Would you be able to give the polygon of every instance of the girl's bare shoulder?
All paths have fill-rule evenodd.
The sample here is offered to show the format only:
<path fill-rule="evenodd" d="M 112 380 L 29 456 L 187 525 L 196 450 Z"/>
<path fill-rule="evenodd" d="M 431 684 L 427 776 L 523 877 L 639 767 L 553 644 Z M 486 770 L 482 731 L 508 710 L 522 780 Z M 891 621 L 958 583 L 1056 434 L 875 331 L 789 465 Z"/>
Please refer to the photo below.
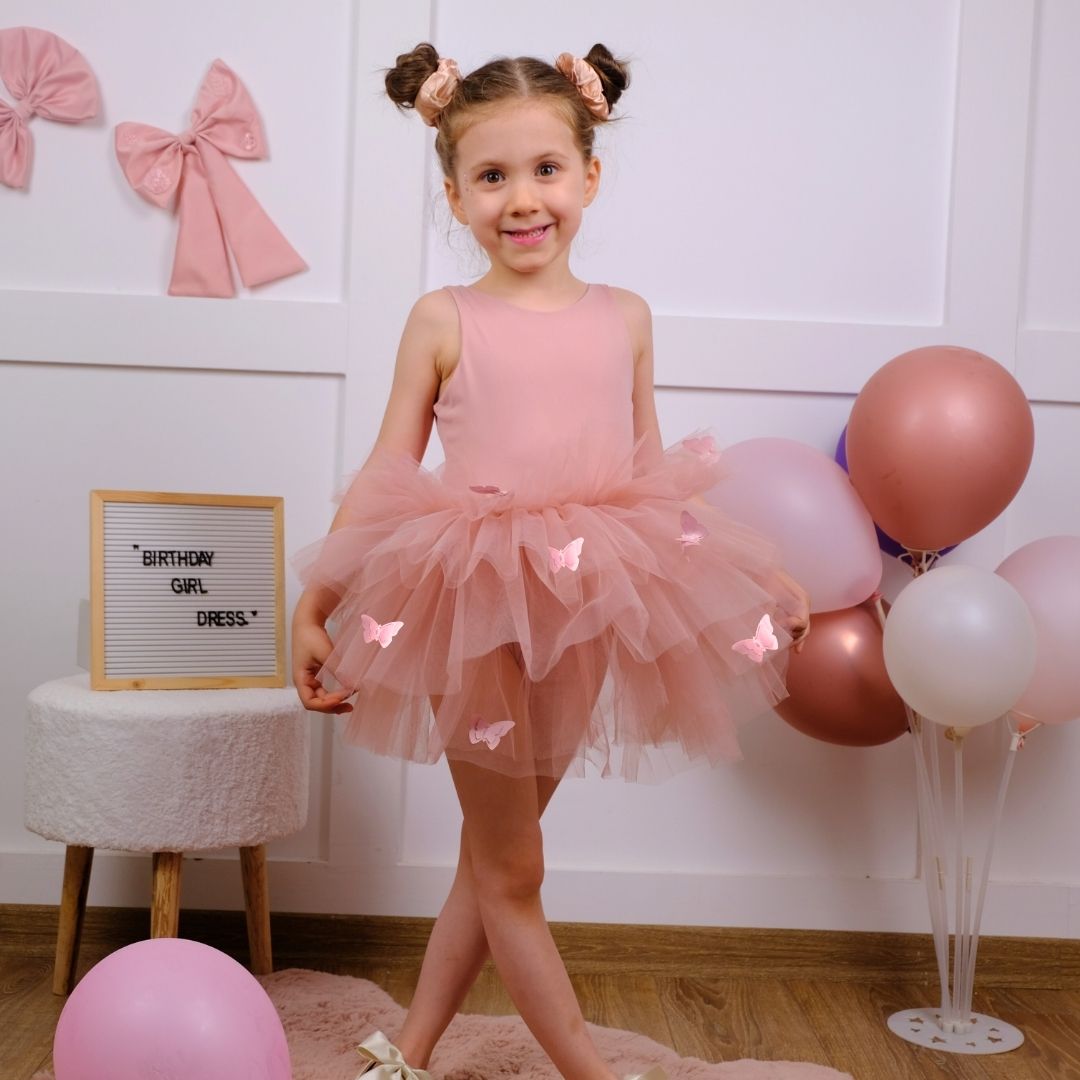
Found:
<path fill-rule="evenodd" d="M 415 303 L 409 315 L 408 330 L 415 340 L 422 341 L 424 351 L 434 359 L 434 364 L 441 381 L 448 379 L 460 356 L 461 341 L 459 319 L 456 303 L 448 289 L 436 289 L 421 296 Z"/>
<path fill-rule="evenodd" d="M 434 356 L 440 366 L 447 362 L 454 363 L 460 350 L 460 330 L 456 305 L 449 291 L 445 289 L 437 289 L 423 295 L 416 300 L 409 315 L 405 332 L 415 341 L 422 342 L 424 349 Z"/>
<path fill-rule="evenodd" d="M 647 301 L 637 293 L 621 287 L 610 285 L 608 287 L 618 303 L 628 311 L 648 314 L 650 310 Z"/>
<path fill-rule="evenodd" d="M 449 290 L 441 288 L 424 294 L 417 299 L 410 313 L 409 320 L 419 328 L 430 334 L 438 336 L 456 336 L 458 331 L 458 318 L 457 307 Z"/>

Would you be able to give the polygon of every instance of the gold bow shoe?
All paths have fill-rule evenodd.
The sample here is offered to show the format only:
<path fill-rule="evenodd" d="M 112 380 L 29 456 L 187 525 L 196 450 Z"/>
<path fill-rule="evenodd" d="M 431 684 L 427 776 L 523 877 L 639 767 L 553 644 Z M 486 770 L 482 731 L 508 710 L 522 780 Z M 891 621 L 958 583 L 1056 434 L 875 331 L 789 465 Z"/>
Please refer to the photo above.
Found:
<path fill-rule="evenodd" d="M 668 1080 L 666 1072 L 660 1066 L 654 1066 L 644 1073 L 635 1074 L 625 1077 L 625 1080 Z"/>
<path fill-rule="evenodd" d="M 355 1080 L 375 1080 L 431 1080 L 431 1075 L 427 1070 L 414 1069 L 408 1066 L 397 1047 L 393 1045 L 381 1031 L 377 1031 L 357 1046 L 357 1052 L 366 1062 Z"/>

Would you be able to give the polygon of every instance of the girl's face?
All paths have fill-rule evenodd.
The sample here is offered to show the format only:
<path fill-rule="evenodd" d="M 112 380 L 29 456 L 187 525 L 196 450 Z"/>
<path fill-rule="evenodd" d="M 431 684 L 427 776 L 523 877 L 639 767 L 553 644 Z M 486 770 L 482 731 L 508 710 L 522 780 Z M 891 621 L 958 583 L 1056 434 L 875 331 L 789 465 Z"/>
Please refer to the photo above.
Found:
<path fill-rule="evenodd" d="M 530 275 L 550 269 L 568 269 L 570 245 L 580 226 L 583 208 L 591 203 L 599 186 L 600 162 L 595 157 L 586 165 L 572 131 L 557 109 L 544 102 L 526 99 L 493 109 L 465 131 L 458 141 L 456 177 L 444 180 L 447 197 L 456 220 L 468 226 L 495 266 Z"/>

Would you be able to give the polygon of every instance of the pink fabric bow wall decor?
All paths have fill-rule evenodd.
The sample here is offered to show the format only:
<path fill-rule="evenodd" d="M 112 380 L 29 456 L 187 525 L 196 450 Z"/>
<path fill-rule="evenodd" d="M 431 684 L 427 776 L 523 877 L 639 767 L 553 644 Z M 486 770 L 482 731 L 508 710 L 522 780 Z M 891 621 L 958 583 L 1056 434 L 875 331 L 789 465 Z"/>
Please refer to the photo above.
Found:
<path fill-rule="evenodd" d="M 0 78 L 14 101 L 13 105 L 0 100 L 0 183 L 13 188 L 24 188 L 29 177 L 33 153 L 33 139 L 27 122 L 35 115 L 65 123 L 77 123 L 94 117 L 99 110 L 100 102 L 96 80 L 84 57 L 66 41 L 49 31 L 28 27 L 16 27 L 0 30 Z"/>
<path fill-rule="evenodd" d="M 188 129 L 179 136 L 145 124 L 125 122 L 115 128 L 115 150 L 123 172 L 136 192 L 152 203 L 165 209 L 177 193 L 178 233 L 169 295 L 233 298 L 235 292 L 225 244 L 227 238 L 244 285 L 251 288 L 307 269 L 307 265 L 290 245 L 227 161 L 227 157 L 258 159 L 266 156 L 265 139 L 255 105 L 238 76 L 221 60 L 217 58 L 200 86 Z"/>

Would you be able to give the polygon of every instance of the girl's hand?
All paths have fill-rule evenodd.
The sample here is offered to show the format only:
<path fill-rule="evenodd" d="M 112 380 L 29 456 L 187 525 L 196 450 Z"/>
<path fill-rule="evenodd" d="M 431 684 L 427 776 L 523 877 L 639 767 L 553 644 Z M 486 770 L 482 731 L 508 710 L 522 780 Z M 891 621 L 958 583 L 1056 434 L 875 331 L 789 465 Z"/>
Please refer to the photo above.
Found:
<path fill-rule="evenodd" d="M 794 652 L 801 653 L 810 630 L 809 596 L 806 591 L 783 570 L 777 570 L 776 575 L 781 587 L 780 606 L 784 613 L 779 622 L 792 636 L 794 643 Z"/>
<path fill-rule="evenodd" d="M 324 626 L 314 622 L 302 622 L 293 626 L 292 645 L 292 660 L 293 676 L 299 698 L 306 709 L 325 713 L 342 714 L 353 711 L 353 706 L 344 700 L 351 695 L 351 691 L 328 692 L 317 680 L 317 675 L 333 648 L 333 644 Z"/>

